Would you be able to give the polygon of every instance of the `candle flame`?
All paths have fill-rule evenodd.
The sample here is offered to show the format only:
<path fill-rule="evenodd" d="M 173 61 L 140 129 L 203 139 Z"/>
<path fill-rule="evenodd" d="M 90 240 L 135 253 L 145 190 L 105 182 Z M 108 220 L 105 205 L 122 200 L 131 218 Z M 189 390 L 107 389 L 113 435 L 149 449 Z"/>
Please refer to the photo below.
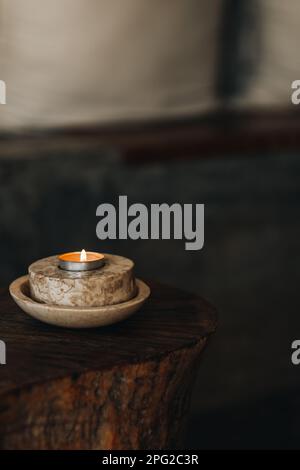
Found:
<path fill-rule="evenodd" d="M 83 249 L 80 254 L 80 261 L 82 262 L 87 261 L 87 255 L 85 250 Z"/>

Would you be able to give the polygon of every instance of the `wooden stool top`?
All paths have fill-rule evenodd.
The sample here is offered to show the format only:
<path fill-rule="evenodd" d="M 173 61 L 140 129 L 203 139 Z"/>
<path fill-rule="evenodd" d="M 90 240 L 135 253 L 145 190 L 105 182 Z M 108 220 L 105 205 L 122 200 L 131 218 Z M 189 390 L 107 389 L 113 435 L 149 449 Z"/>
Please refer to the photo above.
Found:
<path fill-rule="evenodd" d="M 24 314 L 12 300 L 7 290 L 0 290 L 0 339 L 5 341 L 7 349 L 7 364 L 0 367 L 0 394 L 19 389 L 25 386 L 67 376 L 76 376 L 86 371 L 103 370 L 127 364 L 135 364 L 162 357 L 168 353 L 192 346 L 215 331 L 217 322 L 215 309 L 206 301 L 200 297 L 180 290 L 155 283 L 149 283 L 152 290 L 150 298 L 142 309 L 126 321 L 107 327 L 90 330 L 78 330 L 62 329 L 41 323 Z"/>

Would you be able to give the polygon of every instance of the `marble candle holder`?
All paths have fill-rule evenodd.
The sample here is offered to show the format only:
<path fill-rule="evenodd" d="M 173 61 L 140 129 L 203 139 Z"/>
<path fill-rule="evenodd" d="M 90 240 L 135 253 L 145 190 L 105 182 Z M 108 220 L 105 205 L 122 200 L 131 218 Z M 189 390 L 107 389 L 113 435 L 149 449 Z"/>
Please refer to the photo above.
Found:
<path fill-rule="evenodd" d="M 75 307 L 97 307 L 116 304 L 127 301 L 134 297 L 136 293 L 136 287 L 134 275 L 134 262 L 118 255 L 104 254 L 104 265 L 98 269 L 87 271 L 66 271 L 60 268 L 58 257 L 54 256 L 37 261 L 29 266 L 29 277 L 30 293 L 32 298 L 40 302 L 51 304 Z"/>
<path fill-rule="evenodd" d="M 150 294 L 150 288 L 142 281 L 134 277 L 134 262 L 118 255 L 104 254 L 104 265 L 97 269 L 79 272 L 63 270 L 59 265 L 59 260 L 57 256 L 52 256 L 35 262 L 29 266 L 28 274 L 14 281 L 10 286 L 10 292 L 13 298 L 23 311 L 44 322 L 62 327 L 81 328 L 89 328 L 107 325 L 123 320 L 137 311 L 144 303 Z"/>

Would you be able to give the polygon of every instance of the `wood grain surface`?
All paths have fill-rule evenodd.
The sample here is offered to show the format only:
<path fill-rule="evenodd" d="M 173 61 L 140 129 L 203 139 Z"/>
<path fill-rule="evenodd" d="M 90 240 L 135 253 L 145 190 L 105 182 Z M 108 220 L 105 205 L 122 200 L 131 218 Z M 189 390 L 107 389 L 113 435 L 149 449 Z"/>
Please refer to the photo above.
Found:
<path fill-rule="evenodd" d="M 6 449 L 89 449 L 127 449 L 176 447 L 180 444 L 191 391 L 199 356 L 209 337 L 216 329 L 216 311 L 210 304 L 201 298 L 177 289 L 150 283 L 152 294 L 150 299 L 138 314 L 120 324 L 88 331 L 78 331 L 61 329 L 43 324 L 27 316 L 14 304 L 6 290 L 0 292 L 0 336 L 7 344 L 7 364 L 0 367 L 0 447 Z"/>

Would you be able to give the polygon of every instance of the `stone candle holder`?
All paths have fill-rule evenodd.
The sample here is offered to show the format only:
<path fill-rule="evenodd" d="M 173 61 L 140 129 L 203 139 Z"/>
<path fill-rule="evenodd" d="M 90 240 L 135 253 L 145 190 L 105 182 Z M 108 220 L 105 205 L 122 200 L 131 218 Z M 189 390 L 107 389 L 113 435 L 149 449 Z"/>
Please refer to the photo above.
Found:
<path fill-rule="evenodd" d="M 119 321 L 129 316 L 138 310 L 150 295 L 150 289 L 146 284 L 134 277 L 134 262 L 118 255 L 105 254 L 103 266 L 93 270 L 81 271 L 70 271 L 61 269 L 58 256 L 53 256 L 37 261 L 29 266 L 29 274 L 13 282 L 10 287 L 10 293 L 18 305 L 28 314 L 44 322 L 62 327 L 87 328 L 106 325 Z"/>

